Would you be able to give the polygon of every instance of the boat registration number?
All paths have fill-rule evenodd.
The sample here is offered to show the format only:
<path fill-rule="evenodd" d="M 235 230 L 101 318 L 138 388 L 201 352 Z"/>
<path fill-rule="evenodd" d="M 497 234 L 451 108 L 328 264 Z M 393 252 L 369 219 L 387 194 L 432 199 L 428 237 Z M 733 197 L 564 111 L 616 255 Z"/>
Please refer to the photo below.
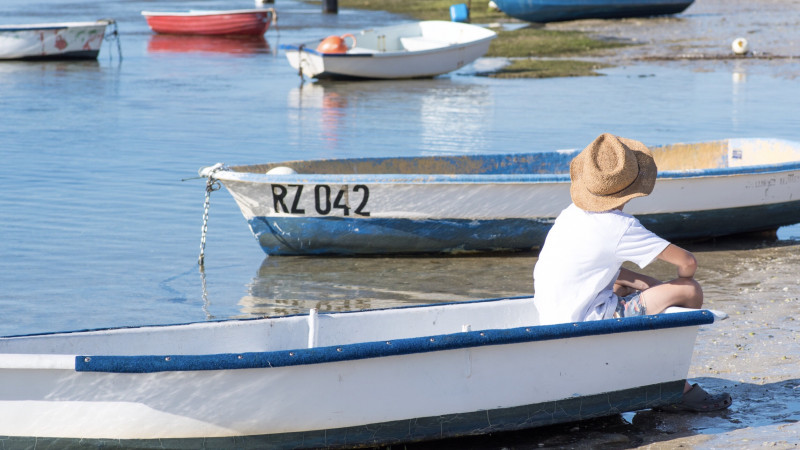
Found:
<path fill-rule="evenodd" d="M 272 184 L 271 189 L 274 213 L 296 214 L 300 215 L 313 214 L 308 212 L 313 198 L 313 211 L 320 215 L 336 215 L 339 211 L 344 216 L 356 215 L 361 216 L 370 216 L 370 212 L 366 209 L 369 199 L 369 188 L 363 184 L 333 186 L 322 184 L 313 186 L 293 184 L 284 185 L 280 184 Z"/>

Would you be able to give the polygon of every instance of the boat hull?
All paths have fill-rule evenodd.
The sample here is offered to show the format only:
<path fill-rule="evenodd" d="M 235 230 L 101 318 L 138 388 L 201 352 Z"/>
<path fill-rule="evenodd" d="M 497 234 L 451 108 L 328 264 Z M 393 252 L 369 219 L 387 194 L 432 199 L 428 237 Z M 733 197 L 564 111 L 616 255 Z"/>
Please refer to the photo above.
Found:
<path fill-rule="evenodd" d="M 688 8 L 695 0 L 496 0 L 495 2 L 505 14 L 526 21 L 539 23 L 598 18 L 602 19 L 653 16 L 677 14 Z"/>
<path fill-rule="evenodd" d="M 339 219 L 255 217 L 247 221 L 262 250 L 267 254 L 287 256 L 336 254 L 341 255 L 408 254 L 458 253 L 463 252 L 508 252 L 531 251 L 540 248 L 555 218 L 507 219 L 458 219 L 436 220 L 394 219 Z M 670 241 L 686 241 L 773 230 L 788 224 L 800 223 L 800 201 L 748 207 L 676 213 L 636 215 L 646 228 Z"/>
<path fill-rule="evenodd" d="M 526 428 L 608 415 L 674 403 L 680 399 L 699 326 L 714 322 L 709 311 L 681 312 L 618 320 L 539 326 L 530 297 L 367 311 L 264 319 L 5 338 L 0 338 L 0 433 L 6 443 L 30 440 L 91 446 L 107 440 L 122 440 L 130 447 L 142 447 L 157 441 L 168 449 L 201 441 L 225 446 L 233 441 L 296 448 L 378 445 Z M 121 354 L 65 354 L 80 348 L 84 335 L 94 333 L 101 345 L 86 345 L 89 350 L 125 351 Z M 619 348 L 632 340 L 642 344 L 626 352 L 608 352 L 607 348 Z M 428 330 L 445 334 L 412 334 Z M 142 342 L 153 342 L 146 348 L 136 348 Z M 205 354 L 191 353 L 206 346 Z"/>
<path fill-rule="evenodd" d="M 345 53 L 337 54 L 317 52 L 316 48 L 318 41 L 302 44 L 281 46 L 291 66 L 304 76 L 320 79 L 389 79 L 428 78 L 451 72 L 471 63 L 486 53 L 492 40 L 496 36 L 494 32 L 472 25 L 438 21 L 422 22 L 362 31 L 356 35 L 357 47 Z"/>
<path fill-rule="evenodd" d="M 79 22 L 23 25 L 8 25 L 0 26 L 0 60 L 45 60 L 96 59 L 98 55 L 105 35 L 105 31 L 110 21 L 101 20 L 96 22 Z"/>
<path fill-rule="evenodd" d="M 576 150 L 547 153 L 430 158 L 385 158 L 284 163 L 297 169 L 299 175 L 265 175 L 270 166 L 245 166 L 214 174 L 232 194 L 263 250 L 270 255 L 426 253 L 470 251 L 509 251 L 530 250 L 540 247 L 555 218 L 570 203 L 568 165 Z M 647 228 L 669 240 L 690 240 L 769 230 L 800 222 L 800 144 L 764 139 L 735 139 L 710 143 L 668 145 L 656 158 L 666 170 L 660 172 L 652 195 L 633 200 L 627 207 Z"/>
<path fill-rule="evenodd" d="M 206 12 L 200 11 L 181 13 L 166 13 L 143 11 L 142 13 L 151 29 L 156 33 L 171 34 L 200 35 L 262 35 L 266 32 L 273 17 L 273 12 L 270 8 L 249 10 L 211 11 Z"/>

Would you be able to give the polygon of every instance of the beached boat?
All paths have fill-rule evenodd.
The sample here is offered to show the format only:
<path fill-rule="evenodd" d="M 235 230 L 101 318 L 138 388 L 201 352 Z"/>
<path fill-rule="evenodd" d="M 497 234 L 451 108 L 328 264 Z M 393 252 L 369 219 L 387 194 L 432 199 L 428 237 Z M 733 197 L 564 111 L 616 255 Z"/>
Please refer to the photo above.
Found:
<path fill-rule="evenodd" d="M 480 26 L 446 21 L 421 21 L 360 31 L 354 35 L 348 33 L 347 38 L 334 36 L 321 40 L 291 45 L 281 45 L 291 66 L 303 76 L 311 78 L 394 79 L 432 77 L 454 71 L 472 62 L 487 53 L 491 40 L 496 37 L 496 33 Z M 330 40 L 345 41 L 336 47 L 327 47 Z"/>
<path fill-rule="evenodd" d="M 236 10 L 218 10 L 214 11 L 194 10 L 183 12 L 167 12 L 141 11 L 150 28 L 156 33 L 175 34 L 220 35 L 263 35 L 267 30 L 270 24 L 275 18 L 275 10 L 271 8 L 260 8 L 256 9 Z"/>
<path fill-rule="evenodd" d="M 376 310 L 302 315 L 29 335 L 0 338 L 0 437 L 5 446 L 95 447 L 111 445 L 127 448 L 302 448 L 356 447 L 490 433 L 585 419 L 660 406 L 680 401 L 699 326 L 714 322 L 713 311 L 681 310 L 658 315 L 588 322 L 538 326 L 532 298 L 509 298 Z"/>
<path fill-rule="evenodd" d="M 222 182 L 233 196 L 263 250 L 270 255 L 415 253 L 535 249 L 541 245 L 556 216 L 570 203 L 569 162 L 581 149 L 550 152 L 482 155 L 367 158 L 296 161 L 257 165 L 227 167 L 220 165 L 200 170 L 201 174 Z M 726 139 L 722 140 L 651 147 L 660 173 L 652 195 L 632 200 L 625 211 L 634 214 L 650 230 L 670 240 L 700 239 L 747 232 L 764 231 L 800 222 L 800 143 L 774 139 Z"/>
<path fill-rule="evenodd" d="M 33 60 L 56 59 L 96 59 L 105 36 L 106 27 L 116 23 L 112 20 L 99 20 L 94 22 L 74 22 L 46 23 L 19 25 L 0 25 L 0 60 Z"/>
<path fill-rule="evenodd" d="M 682 12 L 692 4 L 694 0 L 494 0 L 501 11 L 512 17 L 531 22 L 553 22 L 583 19 L 602 18 L 606 19 L 610 18 L 643 17 L 676 14 Z"/>

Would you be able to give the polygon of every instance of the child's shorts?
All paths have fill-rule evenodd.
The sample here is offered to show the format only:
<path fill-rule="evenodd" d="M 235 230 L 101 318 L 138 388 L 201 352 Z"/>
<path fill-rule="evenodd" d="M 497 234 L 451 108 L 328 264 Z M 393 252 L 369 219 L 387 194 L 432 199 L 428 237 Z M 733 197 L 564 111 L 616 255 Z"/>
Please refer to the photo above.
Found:
<path fill-rule="evenodd" d="M 619 298 L 615 313 L 614 314 L 614 318 L 628 317 L 646 315 L 646 309 L 641 297 L 641 291 L 638 291 L 627 296 Z"/>

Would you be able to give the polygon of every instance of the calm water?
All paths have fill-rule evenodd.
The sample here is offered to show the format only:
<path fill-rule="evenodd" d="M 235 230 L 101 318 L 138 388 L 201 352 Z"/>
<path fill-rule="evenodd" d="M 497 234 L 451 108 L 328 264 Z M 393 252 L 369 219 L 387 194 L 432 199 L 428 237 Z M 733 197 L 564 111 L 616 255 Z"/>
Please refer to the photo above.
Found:
<path fill-rule="evenodd" d="M 97 63 L 0 63 L 0 155 L 5 167 L 0 173 L 0 299 L 0 335 L 68 329 L 192 321 L 270 313 L 293 313 L 312 307 L 340 309 L 529 293 L 533 257 L 357 259 L 265 258 L 227 192 L 213 193 L 206 258 L 205 285 L 197 266 L 205 181 L 192 178 L 199 168 L 219 162 L 246 164 L 286 159 L 522 151 L 582 147 L 606 130 L 654 144 L 736 137 L 771 137 L 800 140 L 798 80 L 752 65 L 723 63 L 701 70 L 687 63 L 668 66 L 638 65 L 605 70 L 605 76 L 546 80 L 495 80 L 471 76 L 472 66 L 449 76 L 421 81 L 302 84 L 277 45 L 405 20 L 385 13 L 341 11 L 339 15 L 321 15 L 318 6 L 283 0 L 277 1 L 279 20 L 262 41 L 162 39 L 151 34 L 139 12 L 144 9 L 250 8 L 251 2 L 98 0 L 76 2 L 7 0 L 0 3 L 0 20 L 8 24 L 115 17 L 121 34 L 122 61 L 113 44 L 105 43 Z M 794 226 L 780 230 L 783 239 L 800 236 Z"/>

